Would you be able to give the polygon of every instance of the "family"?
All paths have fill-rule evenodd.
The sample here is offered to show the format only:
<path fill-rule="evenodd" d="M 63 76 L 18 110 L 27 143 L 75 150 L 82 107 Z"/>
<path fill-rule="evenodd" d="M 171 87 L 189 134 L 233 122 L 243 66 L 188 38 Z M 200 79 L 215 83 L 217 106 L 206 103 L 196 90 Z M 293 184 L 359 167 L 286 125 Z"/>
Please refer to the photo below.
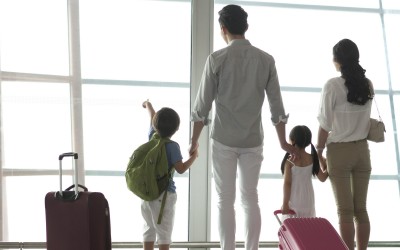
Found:
<path fill-rule="evenodd" d="M 176 169 L 179 174 L 188 170 L 198 155 L 199 138 L 204 126 L 211 126 L 210 143 L 213 172 L 218 202 L 218 230 L 222 250 L 235 250 L 235 228 L 236 224 L 234 206 L 236 195 L 236 180 L 239 187 L 241 204 L 244 211 L 245 231 L 245 249 L 251 250 L 258 249 L 261 227 L 261 214 L 259 205 L 257 188 L 263 157 L 263 145 L 262 108 L 266 95 L 270 110 L 271 121 L 275 128 L 281 149 L 287 153 L 282 162 L 281 169 L 284 176 L 282 211 L 285 215 L 293 209 L 299 217 L 315 217 L 314 193 L 311 180 L 314 175 L 322 182 L 329 178 L 336 201 L 340 235 L 349 249 L 362 249 L 367 249 L 370 233 L 370 224 L 366 204 L 371 168 L 370 154 L 367 139 L 371 107 L 374 91 L 372 83 L 365 75 L 365 70 L 359 65 L 359 53 L 357 45 L 349 39 L 340 40 L 333 47 L 333 64 L 341 76 L 329 79 L 322 88 L 317 118 L 319 125 L 316 142 L 312 144 L 312 133 L 308 127 L 301 125 L 295 126 L 290 132 L 288 142 L 286 138 L 286 125 L 289 115 L 285 113 L 274 57 L 254 46 L 244 37 L 248 27 L 246 10 L 237 5 L 227 5 L 218 12 L 221 36 L 228 46 L 209 55 L 206 61 L 198 92 L 191 113 L 191 120 L 193 124 L 191 140 L 189 147 L 189 159 L 183 161 L 179 145 L 172 141 L 166 145 L 169 167 Z M 174 221 L 176 195 L 169 195 L 165 204 L 162 224 L 156 223 L 160 206 L 160 200 L 142 201 L 142 212 L 145 223 L 143 237 L 144 249 L 154 249 L 155 241 L 162 250 L 169 249 Z M 168 107 L 155 112 L 150 101 L 145 101 L 142 106 L 149 111 L 152 123 L 149 139 L 155 132 L 170 138 L 179 128 L 179 115 Z M 172 179 L 166 192 L 176 193 L 175 184 Z M 215 108 L 212 119 L 209 116 L 213 104 Z M 311 147 L 310 154 L 304 149 Z M 326 159 L 323 153 L 326 148 Z"/>

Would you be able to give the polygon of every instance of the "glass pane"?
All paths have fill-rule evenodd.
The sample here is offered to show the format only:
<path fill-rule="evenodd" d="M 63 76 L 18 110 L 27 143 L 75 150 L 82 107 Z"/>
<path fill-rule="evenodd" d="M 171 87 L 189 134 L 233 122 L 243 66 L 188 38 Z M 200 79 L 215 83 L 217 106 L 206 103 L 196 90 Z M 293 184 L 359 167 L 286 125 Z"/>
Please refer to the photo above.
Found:
<path fill-rule="evenodd" d="M 3 198 L 3 208 L 5 212 L 6 218 L 4 222 L 6 237 L 2 241 L 17 242 L 46 242 L 46 228 L 45 197 L 48 192 L 59 191 L 59 176 L 13 176 L 4 178 L 6 188 L 3 191 L 5 196 Z M 72 177 L 67 175 L 63 177 L 63 185 L 65 182 L 65 186 L 72 184 Z M 57 158 L 54 162 L 57 167 L 58 165 Z"/>
<path fill-rule="evenodd" d="M 356 42 L 360 51 L 360 63 L 367 71 L 367 75 L 374 81 L 377 89 L 387 89 L 387 73 L 381 23 L 379 14 L 335 11 L 324 11 L 300 9 L 278 8 L 255 6 L 243 6 L 248 13 L 249 30 L 245 35 L 253 45 L 271 54 L 275 59 L 281 86 L 321 87 L 329 78 L 338 75 L 332 63 L 332 48 L 340 39 L 349 38 Z M 225 46 L 219 34 L 220 31 L 217 12 L 225 5 L 216 5 L 215 9 L 214 46 L 215 51 Z M 360 27 L 368 27 L 368 32 L 353 32 Z M 318 25 L 314 21 L 318 19 Z"/>
<path fill-rule="evenodd" d="M 135 196 L 126 188 L 125 177 L 121 175 L 121 176 L 108 177 L 98 176 L 86 176 L 85 186 L 91 191 L 102 192 L 108 201 L 110 210 L 111 228 L 112 241 L 142 241 L 142 223 L 134 223 L 134 221 L 141 221 L 141 212 L 140 205 L 141 203 L 139 198 Z M 127 227 L 128 222 L 131 226 Z"/>
<path fill-rule="evenodd" d="M 1 69 L 5 71 L 46 74 L 63 75 L 68 75 L 69 70 L 68 47 L 68 38 L 67 1 L 41 0 L 2 0 L 0 3 L 0 14 L 1 32 L 2 34 L 0 47 L 1 53 Z"/>
<path fill-rule="evenodd" d="M 393 125 L 391 118 L 391 110 L 389 96 L 385 95 L 376 95 L 375 98 L 377 105 L 373 102 L 371 113 L 371 117 L 377 118 L 379 117 L 377 111 L 376 106 L 378 106 L 381 117 L 385 124 L 386 133 L 385 134 L 385 142 L 379 143 L 369 142 L 369 146 L 371 158 L 372 168 L 372 174 L 392 174 L 397 175 L 398 173 L 396 157 L 396 152 L 395 147 Z"/>
<path fill-rule="evenodd" d="M 400 221 L 400 214 L 395 211 L 400 211 L 399 186 L 398 181 L 382 180 L 372 180 L 370 182 L 368 194 L 368 199 L 367 203 L 368 207 L 371 226 L 371 230 L 370 241 L 389 241 L 398 240 L 399 236 L 398 231 L 390 230 L 385 230 L 392 222 L 396 222 Z M 388 212 L 384 212 L 387 207 Z"/>
<path fill-rule="evenodd" d="M 57 158 L 60 153 L 71 151 L 71 134 L 70 93 L 68 84 L 52 83 L 2 82 L 2 116 L 4 143 L 4 168 L 15 169 L 58 169 L 58 163 Z"/>
<path fill-rule="evenodd" d="M 382 4 L 384 9 L 395 9 L 400 10 L 400 2 L 397 0 L 382 0 Z"/>
<path fill-rule="evenodd" d="M 191 6 L 189 1 L 142 1 L 120 0 L 88 0 L 80 2 L 82 51 L 82 74 L 84 78 L 121 79 L 127 79 L 151 81 L 176 82 L 189 82 L 190 76 Z"/>
<path fill-rule="evenodd" d="M 385 17 L 386 33 L 387 39 L 388 53 L 390 69 L 391 82 L 393 90 L 400 90 L 400 70 L 397 69 L 400 64 L 400 33 L 397 31 L 400 26 L 400 14 L 394 15 L 388 13 Z"/>

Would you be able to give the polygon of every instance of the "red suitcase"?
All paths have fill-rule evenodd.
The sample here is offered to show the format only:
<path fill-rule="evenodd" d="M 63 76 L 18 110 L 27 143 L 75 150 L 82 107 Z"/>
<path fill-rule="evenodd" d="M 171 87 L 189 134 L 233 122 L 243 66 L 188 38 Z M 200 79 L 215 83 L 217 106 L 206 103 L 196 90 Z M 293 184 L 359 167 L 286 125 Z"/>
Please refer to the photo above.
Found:
<path fill-rule="evenodd" d="M 296 217 L 288 218 L 282 223 L 277 215 L 281 213 L 281 210 L 276 210 L 274 214 L 281 225 L 278 232 L 279 242 L 279 249 L 290 250 L 348 250 L 346 245 L 335 229 L 327 219 L 318 217 L 308 218 L 302 218 Z"/>
<path fill-rule="evenodd" d="M 77 184 L 77 165 L 78 153 L 66 153 L 59 156 L 60 168 L 60 191 L 47 193 L 45 200 L 47 250 L 111 250 L 111 236 L 110 219 L 108 202 L 102 193 L 98 192 L 89 192 L 86 187 Z M 65 157 L 74 157 L 74 184 L 62 192 L 62 159 Z M 85 191 L 78 191 L 78 187 L 82 188 Z"/>

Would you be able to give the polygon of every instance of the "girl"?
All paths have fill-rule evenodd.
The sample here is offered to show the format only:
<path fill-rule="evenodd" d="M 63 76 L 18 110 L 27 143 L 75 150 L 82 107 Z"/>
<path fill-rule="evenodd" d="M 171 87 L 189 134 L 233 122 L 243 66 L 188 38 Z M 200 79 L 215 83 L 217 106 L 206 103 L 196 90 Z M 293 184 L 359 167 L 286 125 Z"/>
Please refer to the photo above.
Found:
<path fill-rule="evenodd" d="M 295 211 L 297 217 L 315 217 L 316 215 L 315 209 L 314 192 L 312 182 L 312 176 L 317 176 L 320 181 L 323 182 L 328 178 L 328 172 L 324 169 L 321 170 L 318 155 L 314 147 L 311 143 L 312 135 L 310 129 L 306 126 L 295 126 L 291 131 L 289 135 L 290 142 L 298 149 L 298 153 L 295 158 L 286 153 L 282 162 L 281 167 L 282 174 L 284 175 L 283 197 L 282 212 L 284 220 L 286 218 L 285 214 L 288 214 L 290 209 Z M 311 155 L 304 149 L 311 144 Z"/>

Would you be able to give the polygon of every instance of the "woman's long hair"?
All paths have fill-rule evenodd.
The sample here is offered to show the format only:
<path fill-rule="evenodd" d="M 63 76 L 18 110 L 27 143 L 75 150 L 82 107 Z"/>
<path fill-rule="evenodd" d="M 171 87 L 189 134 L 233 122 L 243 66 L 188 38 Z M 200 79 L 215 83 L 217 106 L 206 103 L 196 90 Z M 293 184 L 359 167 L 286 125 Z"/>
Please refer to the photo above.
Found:
<path fill-rule="evenodd" d="M 302 125 L 299 125 L 294 127 L 291 131 L 289 135 L 289 139 L 295 144 L 292 145 L 296 145 L 300 148 L 305 148 L 311 144 L 311 150 L 311 154 L 313 158 L 313 162 L 312 175 L 314 176 L 318 174 L 320 169 L 320 165 L 318 155 L 314 146 L 311 142 L 312 138 L 312 134 L 310 129 L 306 126 Z M 284 175 L 284 171 L 286 162 L 290 155 L 289 153 L 286 153 L 282 161 L 281 166 L 281 171 Z"/>
<path fill-rule="evenodd" d="M 340 64 L 340 69 L 342 76 L 345 80 L 345 85 L 348 89 L 347 100 L 349 102 L 358 105 L 364 105 L 368 101 L 373 98 L 373 94 L 368 80 L 365 75 L 366 70 L 361 67 L 359 63 L 359 51 L 357 45 L 352 41 L 348 39 L 343 39 L 336 44 L 333 48 L 333 53 L 334 61 Z"/>

